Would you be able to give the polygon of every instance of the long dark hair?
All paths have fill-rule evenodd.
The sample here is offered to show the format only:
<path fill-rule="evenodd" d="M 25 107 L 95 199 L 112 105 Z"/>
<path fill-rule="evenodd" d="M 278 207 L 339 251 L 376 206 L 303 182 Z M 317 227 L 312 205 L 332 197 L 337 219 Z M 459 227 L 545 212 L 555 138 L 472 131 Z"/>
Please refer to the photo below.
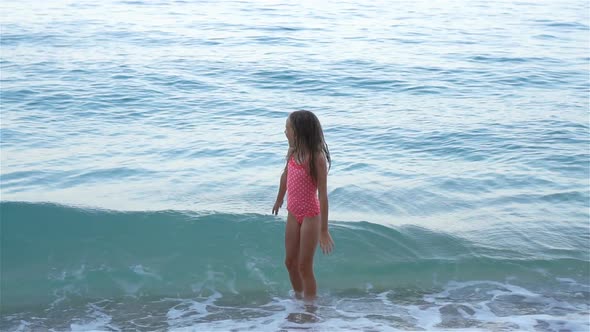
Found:
<path fill-rule="evenodd" d="M 304 161 L 307 154 L 309 158 L 309 168 L 310 174 L 314 182 L 317 183 L 318 176 L 315 164 L 315 160 L 317 152 L 322 152 L 327 160 L 330 169 L 331 165 L 331 159 L 328 147 L 325 141 L 321 124 L 315 114 L 310 111 L 304 110 L 300 110 L 291 113 L 288 118 L 295 135 L 294 144 L 295 144 L 293 152 L 300 161 Z"/>

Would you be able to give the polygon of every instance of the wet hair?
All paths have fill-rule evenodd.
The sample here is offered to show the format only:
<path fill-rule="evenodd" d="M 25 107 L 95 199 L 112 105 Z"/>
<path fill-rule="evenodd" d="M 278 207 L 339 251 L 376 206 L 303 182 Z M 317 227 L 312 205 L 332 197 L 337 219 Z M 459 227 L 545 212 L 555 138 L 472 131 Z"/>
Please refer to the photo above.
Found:
<path fill-rule="evenodd" d="M 290 125 L 293 130 L 295 135 L 294 142 L 294 150 L 293 152 L 299 160 L 304 160 L 306 156 L 309 156 L 309 168 L 310 174 L 314 182 L 317 183 L 318 176 L 315 163 L 316 154 L 321 151 L 327 160 L 329 166 L 328 170 L 331 166 L 331 159 L 328 147 L 325 141 L 322 128 L 318 118 L 310 111 L 304 110 L 300 110 L 291 113 L 288 118 Z"/>

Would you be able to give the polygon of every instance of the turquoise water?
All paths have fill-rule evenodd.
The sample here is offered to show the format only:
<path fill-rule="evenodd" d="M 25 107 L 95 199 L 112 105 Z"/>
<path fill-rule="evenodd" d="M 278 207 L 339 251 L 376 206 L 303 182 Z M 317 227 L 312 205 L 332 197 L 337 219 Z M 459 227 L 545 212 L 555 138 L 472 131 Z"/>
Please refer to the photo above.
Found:
<path fill-rule="evenodd" d="M 561 228 L 560 241 L 555 234 L 545 236 L 536 232 L 538 225 L 532 222 L 519 226 L 529 234 L 527 244 L 507 246 L 491 238 L 509 235 L 504 224 L 488 227 L 486 238 L 472 232 L 452 233 L 432 230 L 414 225 L 390 227 L 367 222 L 335 222 L 331 228 L 338 247 L 332 256 L 317 256 L 316 272 L 320 288 L 320 300 L 313 306 L 307 306 L 289 297 L 290 285 L 283 267 L 282 237 L 285 225 L 275 217 L 252 214 L 202 214 L 188 211 L 128 212 L 83 209 L 47 204 L 3 202 L 2 207 L 2 330 L 35 330 L 48 327 L 58 330 L 245 330 L 433 330 L 466 328 L 470 330 L 544 330 L 559 329 L 582 330 L 586 329 L 590 289 L 587 281 L 590 264 L 584 247 L 589 239 L 584 228 Z"/>
<path fill-rule="evenodd" d="M 239 1 L 103 1 L 1 2 L 0 191 L 2 288 L 0 330 L 12 330 L 308 330 L 588 330 L 590 297 L 590 118 L 590 5 L 585 1 L 493 2 L 474 1 L 416 2 L 299 2 L 282 0 L 270 3 Z M 316 255 L 320 300 L 312 307 L 292 299 L 283 262 L 284 209 L 278 217 L 270 216 L 287 147 L 283 132 L 286 115 L 296 109 L 310 109 L 320 117 L 333 158 L 329 179 L 330 217 L 337 251 L 331 256 Z"/>

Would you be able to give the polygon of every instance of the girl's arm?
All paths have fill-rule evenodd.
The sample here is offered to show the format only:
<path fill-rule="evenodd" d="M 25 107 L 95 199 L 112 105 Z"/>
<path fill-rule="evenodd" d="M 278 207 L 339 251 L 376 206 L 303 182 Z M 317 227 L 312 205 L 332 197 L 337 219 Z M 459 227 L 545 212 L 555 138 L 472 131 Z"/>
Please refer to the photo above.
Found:
<path fill-rule="evenodd" d="M 286 166 L 281 176 L 280 181 L 279 191 L 277 197 L 277 201 L 283 202 L 286 191 L 286 187 L 287 173 L 288 171 Z"/>
<path fill-rule="evenodd" d="M 287 183 L 288 167 L 288 161 L 292 152 L 290 148 L 287 157 L 287 163 L 281 176 L 278 194 L 272 212 L 275 215 L 277 215 L 280 208 L 283 204 L 284 198 L 286 192 L 287 186 L 286 181 Z"/>
<path fill-rule="evenodd" d="M 327 161 L 323 153 L 319 153 L 315 159 L 316 161 L 316 167 L 318 178 L 318 196 L 320 205 L 321 221 L 320 246 L 325 254 L 330 253 L 332 250 L 334 243 L 328 231 L 328 225 L 329 205 L 327 191 L 327 173 L 328 175 Z"/>

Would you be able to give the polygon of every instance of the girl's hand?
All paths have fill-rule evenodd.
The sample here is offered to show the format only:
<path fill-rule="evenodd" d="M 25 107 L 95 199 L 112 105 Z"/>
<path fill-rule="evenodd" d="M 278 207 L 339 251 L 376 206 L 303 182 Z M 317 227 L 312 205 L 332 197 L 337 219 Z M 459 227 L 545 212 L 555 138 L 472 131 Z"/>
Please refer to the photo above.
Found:
<path fill-rule="evenodd" d="M 325 231 L 321 231 L 320 236 L 320 246 L 324 254 L 330 254 L 334 246 L 334 242 L 331 237 L 331 236 L 327 230 Z"/>
<path fill-rule="evenodd" d="M 272 214 L 277 215 L 280 208 L 283 204 L 283 201 L 281 200 L 277 200 L 274 205 L 272 212 Z"/>

